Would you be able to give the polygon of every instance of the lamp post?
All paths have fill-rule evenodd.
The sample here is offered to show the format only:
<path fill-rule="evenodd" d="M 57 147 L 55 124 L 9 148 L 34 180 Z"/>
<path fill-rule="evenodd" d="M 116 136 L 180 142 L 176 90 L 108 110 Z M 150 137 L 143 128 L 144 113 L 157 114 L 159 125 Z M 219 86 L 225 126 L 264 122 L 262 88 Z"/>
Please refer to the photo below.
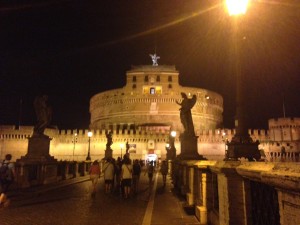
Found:
<path fill-rule="evenodd" d="M 77 140 L 77 133 L 74 134 L 73 143 L 73 162 L 74 160 L 74 156 L 75 148 Z"/>
<path fill-rule="evenodd" d="M 170 148 L 170 144 L 168 143 L 166 143 L 166 146 L 165 146 L 167 150 Z"/>
<path fill-rule="evenodd" d="M 228 139 L 226 137 L 226 133 L 224 130 L 222 133 L 222 139 L 224 143 L 225 147 L 224 145 L 225 154 L 227 154 L 227 145 Z"/>
<path fill-rule="evenodd" d="M 122 154 L 122 150 L 124 146 L 124 144 L 122 143 L 120 144 L 121 154 L 121 160 L 123 158 Z"/>
<path fill-rule="evenodd" d="M 238 158 L 244 157 L 251 161 L 254 159 L 259 160 L 260 156 L 258 148 L 258 142 L 254 143 L 248 132 L 247 123 L 246 113 L 244 104 L 246 103 L 245 92 L 245 88 L 244 86 L 245 82 L 243 78 L 242 67 L 243 60 L 241 60 L 242 54 L 240 52 L 242 48 L 245 43 L 240 43 L 245 41 L 247 37 L 241 36 L 239 29 L 238 20 L 243 19 L 239 17 L 247 12 L 248 0 L 226 0 L 226 3 L 229 15 L 233 17 L 234 27 L 234 57 L 235 65 L 234 70 L 236 77 L 236 107 L 235 124 L 236 132 L 231 141 L 228 145 L 228 149 L 225 156 L 225 160 L 238 160 Z"/>
<path fill-rule="evenodd" d="M 88 133 L 88 153 L 86 159 L 87 160 L 91 160 L 90 153 L 90 141 L 93 134 L 90 130 Z"/>
<path fill-rule="evenodd" d="M 166 159 L 169 160 L 171 159 L 170 154 L 170 144 L 168 143 L 166 143 L 165 147 L 167 155 L 166 153 Z"/>
<path fill-rule="evenodd" d="M 176 131 L 171 131 L 170 136 L 170 144 L 169 142 L 170 146 L 169 147 L 170 159 L 175 159 L 176 155 L 175 141 L 176 133 L 177 135 Z"/>

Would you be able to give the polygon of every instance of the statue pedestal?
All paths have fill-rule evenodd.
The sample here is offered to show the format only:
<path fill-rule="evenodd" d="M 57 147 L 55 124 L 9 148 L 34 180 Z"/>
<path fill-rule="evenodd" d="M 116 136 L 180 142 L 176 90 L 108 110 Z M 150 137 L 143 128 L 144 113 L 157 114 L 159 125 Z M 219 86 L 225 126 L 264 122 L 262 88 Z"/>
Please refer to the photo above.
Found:
<path fill-rule="evenodd" d="M 52 183 L 57 181 L 57 160 L 52 156 L 50 156 L 49 151 L 51 138 L 45 135 L 41 135 L 39 136 L 33 136 L 29 138 L 28 147 L 28 151 L 26 155 L 17 160 L 17 162 L 21 167 L 19 176 L 20 176 L 19 182 L 21 187 L 28 187 L 43 184 Z"/>
<path fill-rule="evenodd" d="M 108 149 L 106 149 L 105 152 L 105 159 L 110 158 L 112 158 L 112 154 L 113 150 L 110 148 Z"/>
<path fill-rule="evenodd" d="M 233 161 L 238 160 L 243 157 L 248 159 L 250 161 L 254 161 L 254 159 L 257 161 L 259 161 L 261 157 L 261 154 L 258 148 L 259 142 L 245 143 L 233 142 L 228 143 L 228 149 L 225 156 L 225 161 Z"/>
<path fill-rule="evenodd" d="M 21 161 L 26 160 L 24 161 L 45 162 L 43 161 L 50 162 L 55 162 L 58 160 L 54 159 L 54 157 L 49 155 L 50 144 L 51 138 L 48 138 L 50 137 L 43 135 L 45 136 L 33 136 L 29 138 L 28 147 L 28 151 L 26 155 L 20 159 Z"/>
<path fill-rule="evenodd" d="M 181 154 L 177 156 L 178 159 L 183 160 L 205 160 L 205 158 L 201 155 L 198 154 L 197 143 L 198 136 L 194 136 L 185 134 L 181 134 L 180 136 L 181 148 Z"/>

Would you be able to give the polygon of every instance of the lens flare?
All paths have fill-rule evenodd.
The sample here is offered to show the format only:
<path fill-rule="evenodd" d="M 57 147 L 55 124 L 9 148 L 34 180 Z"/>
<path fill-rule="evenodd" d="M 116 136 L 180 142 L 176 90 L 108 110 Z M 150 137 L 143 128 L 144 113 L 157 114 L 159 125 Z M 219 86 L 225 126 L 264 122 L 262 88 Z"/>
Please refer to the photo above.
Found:
<path fill-rule="evenodd" d="M 226 0 L 227 10 L 228 8 L 229 15 L 237 15 L 244 14 L 246 13 L 249 0 Z"/>

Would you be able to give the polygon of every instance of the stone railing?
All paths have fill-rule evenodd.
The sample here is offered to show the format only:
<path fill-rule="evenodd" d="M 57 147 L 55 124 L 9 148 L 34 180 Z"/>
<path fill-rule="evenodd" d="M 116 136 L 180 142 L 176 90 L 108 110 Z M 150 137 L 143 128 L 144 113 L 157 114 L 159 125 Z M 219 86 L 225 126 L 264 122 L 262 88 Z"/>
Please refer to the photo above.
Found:
<path fill-rule="evenodd" d="M 73 161 L 58 161 L 56 162 L 29 162 L 31 163 L 17 162 L 15 163 L 16 175 L 14 184 L 14 188 L 24 188 L 51 183 L 59 182 L 63 180 L 71 179 L 76 177 L 88 175 L 89 170 L 91 163 L 90 161 L 83 161 L 79 162 Z"/>
<path fill-rule="evenodd" d="M 251 162 L 229 161 L 173 161 L 171 167 L 171 173 L 176 190 L 185 197 L 186 201 L 184 207 L 188 207 L 193 208 L 196 216 L 199 220 L 200 224 L 225 225 L 255 225 L 269 224 L 276 225 L 292 225 L 297 224 L 300 219 L 300 163 L 289 162 Z"/>

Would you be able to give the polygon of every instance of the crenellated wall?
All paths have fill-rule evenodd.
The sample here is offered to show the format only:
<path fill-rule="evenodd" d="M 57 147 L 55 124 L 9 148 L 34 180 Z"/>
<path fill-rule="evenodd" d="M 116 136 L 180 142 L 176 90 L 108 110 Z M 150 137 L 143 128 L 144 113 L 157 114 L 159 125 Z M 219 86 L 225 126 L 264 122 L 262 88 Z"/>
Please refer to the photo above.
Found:
<path fill-rule="evenodd" d="M 137 130 L 114 127 L 113 132 L 113 143 L 111 147 L 113 150 L 113 156 L 118 157 L 125 153 L 125 143 L 135 144 L 136 148 L 136 153 L 131 153 L 131 158 L 145 159 L 149 149 L 148 144 L 149 140 L 154 143 L 153 149 L 155 154 L 160 158 L 166 158 L 166 152 L 165 146 L 169 139 L 169 130 L 166 130 L 165 127 L 150 127 L 152 126 Z M 44 133 L 52 138 L 50 145 L 50 154 L 59 160 L 85 160 L 88 150 L 89 137 L 87 136 L 88 130 L 68 130 L 46 129 Z M 259 148 L 264 151 L 266 159 L 270 161 L 298 161 L 299 155 L 299 141 L 291 142 L 286 142 L 274 141 L 270 136 L 270 130 L 249 130 L 249 133 L 254 141 L 258 140 L 260 143 Z M 218 129 L 214 130 L 207 130 L 197 131 L 196 134 L 198 137 L 198 153 L 211 160 L 223 160 L 226 148 L 226 142 L 231 140 L 235 131 L 228 129 Z M 15 160 L 27 154 L 28 139 L 33 133 L 33 126 L 22 126 L 18 129 L 14 126 L 0 126 L 0 156 L 2 159 L 6 153 L 12 153 Z M 105 154 L 107 140 L 105 134 L 107 130 L 92 130 L 93 134 L 90 140 L 90 152 L 92 159 L 102 159 Z M 175 139 L 175 146 L 178 154 L 180 154 L 180 148 L 179 135 Z M 282 145 L 286 147 L 286 154 L 282 156 L 281 149 Z M 121 143 L 124 147 L 121 150 Z"/>

